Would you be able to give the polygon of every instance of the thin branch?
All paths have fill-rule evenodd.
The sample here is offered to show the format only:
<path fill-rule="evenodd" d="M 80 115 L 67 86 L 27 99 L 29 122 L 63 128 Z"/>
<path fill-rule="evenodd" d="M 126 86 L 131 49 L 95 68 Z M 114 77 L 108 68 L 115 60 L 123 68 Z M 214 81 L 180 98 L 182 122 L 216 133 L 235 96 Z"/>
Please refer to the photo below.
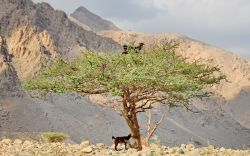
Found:
<path fill-rule="evenodd" d="M 146 139 L 147 140 L 147 144 L 148 143 L 150 139 L 157 129 L 162 122 L 166 115 L 165 113 L 161 118 L 155 125 L 154 128 L 149 132 L 148 130 L 148 134 L 149 134 Z M 150 111 L 150 113 L 151 113 L 151 112 Z M 150 119 L 151 121 L 151 118 Z"/>
<path fill-rule="evenodd" d="M 137 110 L 136 113 L 142 112 L 146 112 L 144 111 L 149 110 L 153 108 L 151 103 L 148 107 L 140 108 L 139 109 L 141 110 Z"/>
<path fill-rule="evenodd" d="M 148 113 L 148 118 L 147 131 L 148 137 L 150 135 L 151 125 L 151 110 L 149 110 Z"/>

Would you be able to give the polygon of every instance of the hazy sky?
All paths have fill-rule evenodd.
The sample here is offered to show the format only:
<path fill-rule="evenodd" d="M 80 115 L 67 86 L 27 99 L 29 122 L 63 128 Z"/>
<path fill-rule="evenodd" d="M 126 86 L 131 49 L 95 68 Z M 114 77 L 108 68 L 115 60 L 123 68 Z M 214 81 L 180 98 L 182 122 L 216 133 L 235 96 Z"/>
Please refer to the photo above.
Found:
<path fill-rule="evenodd" d="M 157 33 L 170 32 L 179 33 L 187 36 L 216 46 L 228 50 L 250 58 L 250 0 L 32 0 L 38 2 L 44 1 L 49 3 L 57 9 L 63 10 L 70 14 L 79 6 L 84 6 L 94 13 L 112 21 L 119 27 L 123 29 L 142 32 Z"/>

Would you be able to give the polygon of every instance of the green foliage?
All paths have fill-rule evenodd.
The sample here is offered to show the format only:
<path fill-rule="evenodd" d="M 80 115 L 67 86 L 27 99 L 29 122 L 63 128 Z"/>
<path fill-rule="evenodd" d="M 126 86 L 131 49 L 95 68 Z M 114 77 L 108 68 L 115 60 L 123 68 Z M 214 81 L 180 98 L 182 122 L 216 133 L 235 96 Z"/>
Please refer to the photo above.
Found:
<path fill-rule="evenodd" d="M 62 61 L 58 61 L 51 66 L 44 69 L 42 71 L 37 78 L 28 81 L 23 84 L 26 89 L 33 90 L 45 90 L 49 92 L 54 92 L 63 93 L 71 91 L 90 93 L 112 92 L 115 95 L 122 95 L 127 88 L 133 93 L 135 93 L 142 90 L 150 92 L 164 92 L 170 105 L 183 104 L 187 103 L 192 98 L 197 97 L 199 98 L 208 96 L 208 93 L 202 90 L 204 87 L 219 83 L 225 76 L 217 76 L 213 75 L 220 72 L 219 68 L 202 65 L 198 62 L 188 63 L 182 58 L 176 55 L 174 49 L 164 45 L 165 46 L 155 48 L 144 53 L 130 53 L 126 55 L 118 54 L 101 55 L 93 52 L 84 53 L 83 57 L 71 63 L 69 63 Z"/>
<path fill-rule="evenodd" d="M 43 140 L 44 141 L 49 143 L 54 142 L 61 142 L 68 138 L 68 136 L 62 133 L 57 133 L 43 132 L 44 133 L 40 133 L 41 137 Z"/>

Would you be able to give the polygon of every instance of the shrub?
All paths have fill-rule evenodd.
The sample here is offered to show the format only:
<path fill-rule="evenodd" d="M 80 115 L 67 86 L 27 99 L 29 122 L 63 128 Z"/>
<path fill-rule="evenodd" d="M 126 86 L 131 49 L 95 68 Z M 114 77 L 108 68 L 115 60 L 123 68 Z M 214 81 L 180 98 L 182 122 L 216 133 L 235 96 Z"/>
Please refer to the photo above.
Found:
<path fill-rule="evenodd" d="M 68 138 L 68 136 L 62 133 L 56 133 L 46 132 L 42 132 L 44 133 L 40 133 L 42 140 L 46 142 L 51 142 L 49 143 L 54 142 L 61 142 Z"/>

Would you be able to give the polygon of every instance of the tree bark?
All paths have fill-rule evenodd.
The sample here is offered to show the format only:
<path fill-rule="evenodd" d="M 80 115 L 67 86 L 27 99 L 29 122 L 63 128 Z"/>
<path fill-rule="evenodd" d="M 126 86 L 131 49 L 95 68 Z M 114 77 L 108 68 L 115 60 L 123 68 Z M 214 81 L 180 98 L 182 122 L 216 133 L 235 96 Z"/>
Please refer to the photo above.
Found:
<path fill-rule="evenodd" d="M 141 140 L 140 139 L 140 128 L 137 120 L 137 116 L 135 115 L 134 117 L 128 120 L 125 121 L 128 123 L 128 124 L 131 131 L 131 136 L 133 137 L 134 141 L 134 148 L 139 149 L 137 150 L 142 150 Z"/>
<path fill-rule="evenodd" d="M 138 150 L 142 150 L 142 146 L 140 136 L 140 127 L 137 119 L 136 106 L 135 102 L 132 99 L 132 102 L 129 96 L 129 93 L 125 92 L 123 98 L 123 116 L 125 119 L 131 131 L 131 136 L 133 137 L 134 141 L 134 148 L 136 148 Z"/>

